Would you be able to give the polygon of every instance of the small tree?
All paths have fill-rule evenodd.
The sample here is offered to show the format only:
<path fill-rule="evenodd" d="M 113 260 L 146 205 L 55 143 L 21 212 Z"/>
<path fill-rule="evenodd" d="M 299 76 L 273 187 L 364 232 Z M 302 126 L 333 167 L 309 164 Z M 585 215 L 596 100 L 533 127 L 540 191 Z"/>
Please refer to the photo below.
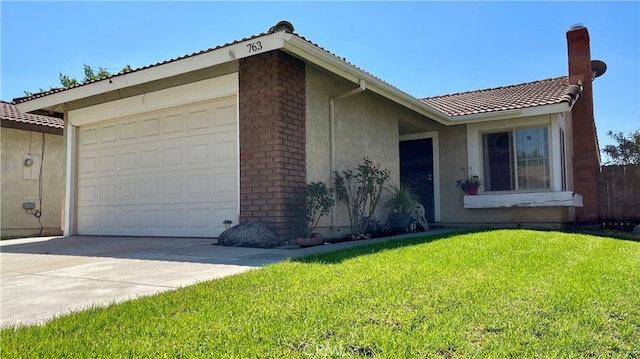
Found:
<path fill-rule="evenodd" d="M 640 164 L 640 129 L 634 132 L 630 132 L 628 138 L 621 132 L 615 133 L 611 131 L 608 132 L 608 136 L 615 140 L 618 143 L 615 145 L 606 145 L 602 150 L 604 154 L 608 156 L 609 160 L 605 162 L 608 164 L 621 165 Z"/>
<path fill-rule="evenodd" d="M 295 196 L 290 200 L 289 205 L 290 209 L 296 213 L 296 222 L 306 238 L 310 237 L 320 221 L 321 217 L 328 215 L 335 202 L 333 198 L 333 189 L 327 186 L 322 182 L 311 182 Z"/>
<path fill-rule="evenodd" d="M 71 87 L 89 82 L 106 78 L 112 75 L 106 68 L 98 67 L 97 72 L 90 66 L 84 63 L 83 67 L 84 77 L 80 82 L 75 78 L 61 72 L 59 74 L 59 79 L 60 85 L 64 88 Z M 122 74 L 131 71 L 132 69 L 130 65 L 125 65 L 119 73 Z M 34 94 L 28 91 L 24 91 L 25 95 L 30 96 Z M 43 92 L 48 91 L 40 87 L 39 92 Z M 54 88 L 51 86 L 50 90 Z"/>
<path fill-rule="evenodd" d="M 337 200 L 341 201 L 347 206 L 352 236 L 357 239 L 362 238 L 374 219 L 375 211 L 379 204 L 385 183 L 389 180 L 390 174 L 389 170 L 376 167 L 369 159 L 365 158 L 363 163 L 357 166 L 355 171 L 350 170 L 334 173 L 334 184 Z"/>

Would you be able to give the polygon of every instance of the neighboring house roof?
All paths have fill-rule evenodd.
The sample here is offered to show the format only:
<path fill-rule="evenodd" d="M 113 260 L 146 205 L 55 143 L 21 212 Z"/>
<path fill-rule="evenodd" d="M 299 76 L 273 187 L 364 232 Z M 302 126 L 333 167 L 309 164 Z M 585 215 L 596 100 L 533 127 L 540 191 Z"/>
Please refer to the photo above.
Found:
<path fill-rule="evenodd" d="M 544 111 L 550 113 L 567 111 L 574 105 L 572 101 L 558 101 L 557 87 L 543 85 L 528 94 L 535 95 L 533 99 L 522 99 L 528 93 L 524 90 L 520 96 L 515 94 L 502 96 L 502 100 L 494 103 L 482 103 L 482 96 L 473 95 L 483 93 L 491 94 L 492 89 L 465 93 L 472 95 L 459 94 L 442 96 L 421 100 L 368 73 L 294 32 L 293 26 L 284 20 L 266 32 L 222 45 L 122 73 L 115 74 L 107 78 L 93 81 L 66 88 L 58 88 L 24 97 L 13 99 L 15 103 L 26 111 L 41 110 L 58 111 L 64 103 L 161 79 L 251 56 L 266 51 L 281 50 L 314 64 L 365 88 L 443 124 L 448 125 L 486 119 L 496 114 L 506 115 L 504 109 L 511 109 L 508 114 L 512 116 L 527 116 L 528 112 L 514 110 L 551 104 L 565 104 L 566 106 L 545 107 Z M 575 85 L 569 89 L 560 89 L 561 95 L 572 96 L 575 91 L 574 102 L 580 89 Z M 255 51 L 250 48 L 257 41 L 261 41 L 261 50 Z M 500 89 L 517 88 L 521 84 Z M 532 83 L 544 83 L 549 79 Z M 545 98 L 553 99 L 545 102 Z"/>
<path fill-rule="evenodd" d="M 565 102 L 572 106 L 579 96 L 582 86 L 569 84 L 568 77 L 565 76 L 507 86 L 425 98 L 421 100 L 452 117 L 526 108 L 548 105 L 559 104 Z"/>
<path fill-rule="evenodd" d="M 58 118 L 27 113 L 23 113 L 13 104 L 5 101 L 1 101 L 0 120 L 2 120 L 2 127 L 6 127 L 46 132 L 55 133 L 61 133 L 64 128 L 64 121 Z"/>

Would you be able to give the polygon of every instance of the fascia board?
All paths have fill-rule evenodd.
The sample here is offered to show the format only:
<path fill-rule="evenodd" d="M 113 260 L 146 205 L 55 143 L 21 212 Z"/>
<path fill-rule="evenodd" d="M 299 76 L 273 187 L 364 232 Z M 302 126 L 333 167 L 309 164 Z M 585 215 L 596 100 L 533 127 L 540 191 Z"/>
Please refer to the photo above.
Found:
<path fill-rule="evenodd" d="M 563 103 L 526 108 L 520 109 L 508 110 L 485 113 L 469 115 L 457 116 L 453 118 L 454 124 L 463 124 L 501 120 L 509 118 L 514 118 L 512 119 L 541 115 L 545 115 L 570 111 L 572 106 L 564 101 Z"/>
<path fill-rule="evenodd" d="M 79 126 L 115 118 L 119 118 L 166 109 L 171 107 L 184 105 L 237 94 L 238 88 L 238 73 L 233 73 L 226 75 L 150 92 L 144 94 L 132 96 L 73 110 L 67 112 L 67 121 L 74 126 Z"/>
<path fill-rule="evenodd" d="M 366 88 L 378 94 L 406 107 L 431 118 L 442 124 L 448 125 L 452 124 L 449 116 L 384 82 L 348 63 L 343 61 L 324 50 L 294 35 L 288 34 L 285 37 L 284 50 L 291 54 L 317 65 L 333 73 L 357 84 L 359 84 L 360 79 L 364 79 L 366 83 Z"/>
<path fill-rule="evenodd" d="M 569 103 L 565 102 L 550 105 L 540 106 L 522 109 L 523 116 L 545 115 L 570 111 L 572 107 Z"/>
<path fill-rule="evenodd" d="M 284 43 L 284 32 L 268 34 L 230 45 L 208 52 L 140 70 L 112 77 L 102 80 L 24 102 L 16 105 L 21 112 L 28 112 L 41 109 L 54 108 L 61 104 L 104 93 L 146 83 L 221 64 L 239 59 L 282 48 Z M 261 48 L 252 47 L 251 44 L 255 44 L 260 41 Z"/>

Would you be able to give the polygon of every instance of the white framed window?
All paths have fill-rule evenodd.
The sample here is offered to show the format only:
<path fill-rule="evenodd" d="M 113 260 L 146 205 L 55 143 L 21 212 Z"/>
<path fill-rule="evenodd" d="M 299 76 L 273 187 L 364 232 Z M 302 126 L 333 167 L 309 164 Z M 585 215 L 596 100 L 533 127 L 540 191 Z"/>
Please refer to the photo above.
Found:
<path fill-rule="evenodd" d="M 484 186 L 486 191 L 530 191 L 551 190 L 551 180 L 549 130 L 547 126 L 482 133 L 482 153 L 484 173 Z"/>
<path fill-rule="evenodd" d="M 528 207 L 581 207 L 583 204 L 582 195 L 571 190 L 570 160 L 571 152 L 564 153 L 569 150 L 570 139 L 566 139 L 564 114 L 547 114 L 522 118 L 480 122 L 467 124 L 467 148 L 469 175 L 479 175 L 483 183 L 479 195 L 467 195 L 463 197 L 463 208 L 505 208 Z"/>

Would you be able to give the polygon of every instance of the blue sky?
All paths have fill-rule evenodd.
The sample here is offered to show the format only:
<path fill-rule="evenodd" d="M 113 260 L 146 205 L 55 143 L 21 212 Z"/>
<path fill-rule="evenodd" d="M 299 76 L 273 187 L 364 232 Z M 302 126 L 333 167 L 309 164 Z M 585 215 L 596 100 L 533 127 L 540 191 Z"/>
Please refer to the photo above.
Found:
<path fill-rule="evenodd" d="M 82 79 L 83 64 L 117 71 L 127 64 L 136 68 L 212 47 L 263 32 L 280 20 L 290 20 L 298 34 L 417 98 L 508 85 L 567 75 L 566 31 L 574 24 L 581 23 L 590 30 L 592 58 L 606 61 L 608 71 L 594 82 L 595 115 L 601 146 L 612 142 L 605 133 L 609 130 L 627 132 L 640 128 L 640 2 L 304 2 L 23 2 L 1 1 L 1 69 L 0 96 L 4 101 L 23 96 L 25 92 L 59 85 L 58 72 Z"/>

